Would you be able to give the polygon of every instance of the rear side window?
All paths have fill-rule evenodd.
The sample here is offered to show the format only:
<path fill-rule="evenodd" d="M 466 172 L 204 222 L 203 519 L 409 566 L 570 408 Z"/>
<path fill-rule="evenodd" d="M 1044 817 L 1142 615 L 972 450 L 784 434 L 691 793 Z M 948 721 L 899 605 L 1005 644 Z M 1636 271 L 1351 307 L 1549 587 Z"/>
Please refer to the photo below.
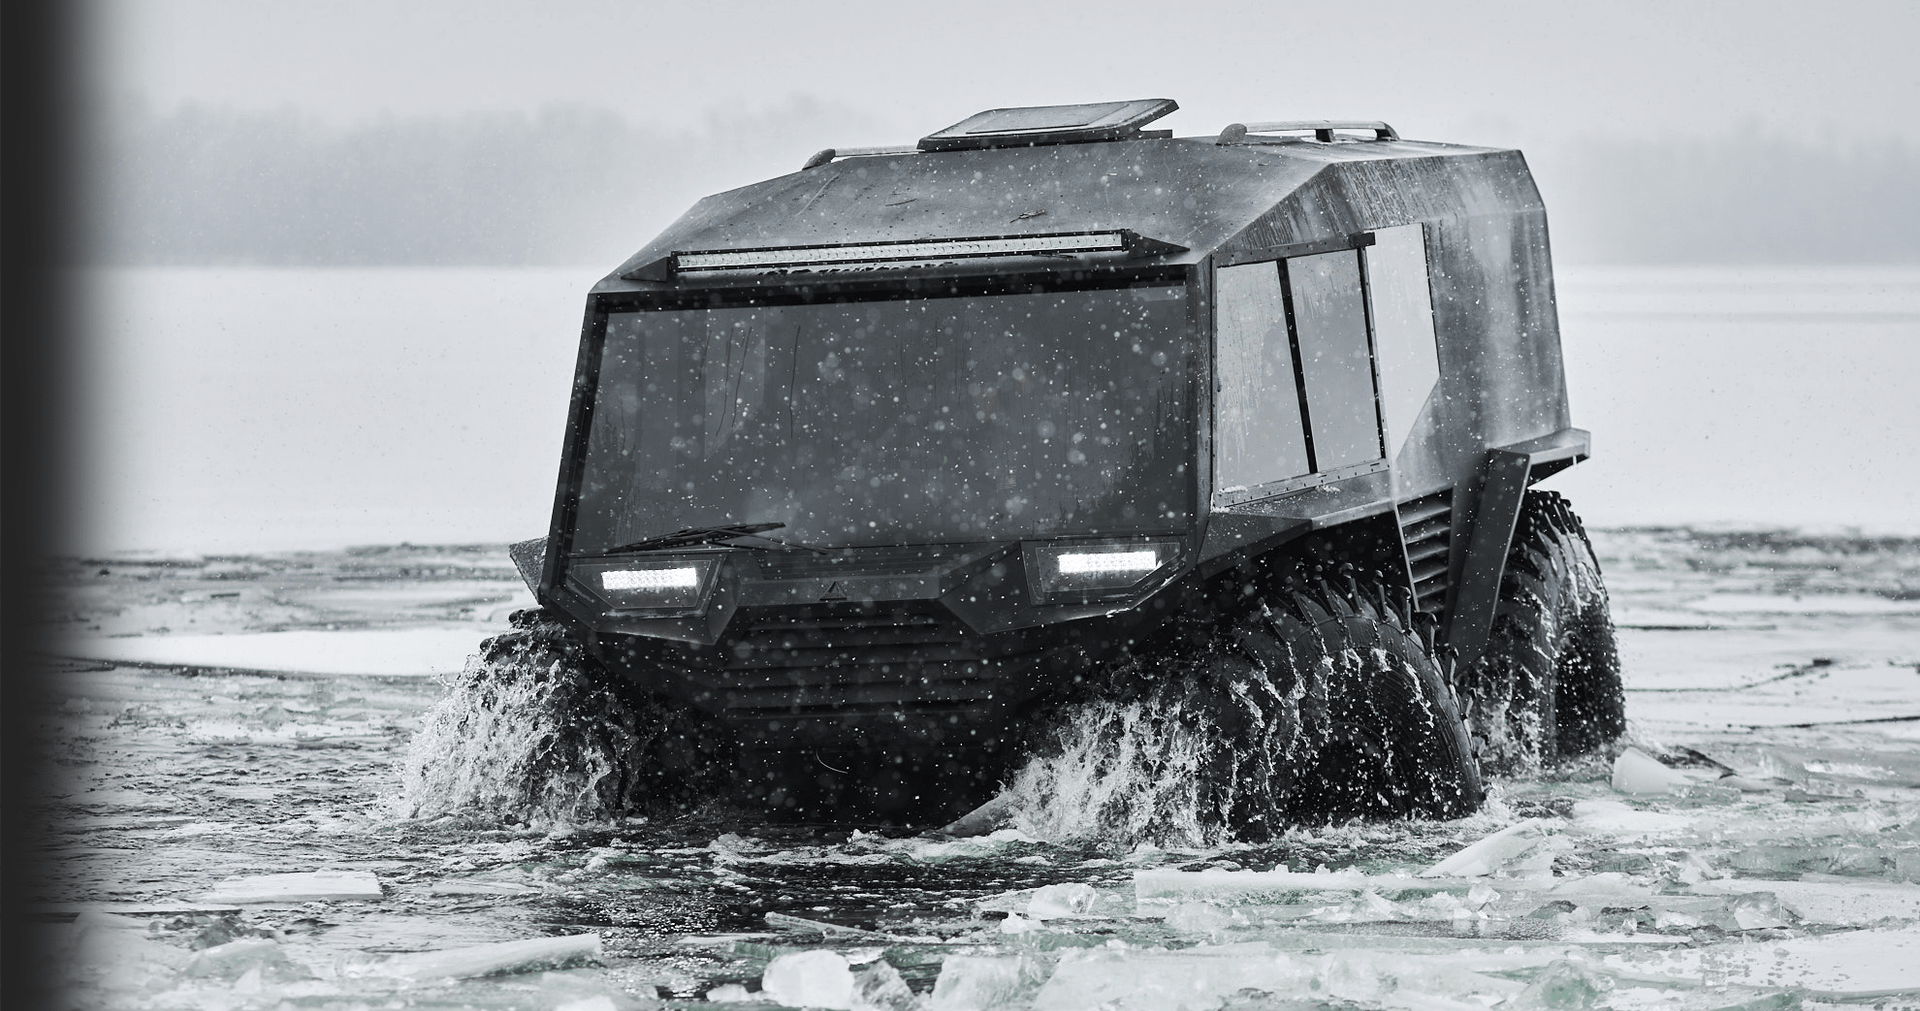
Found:
<path fill-rule="evenodd" d="M 1216 291 L 1214 488 L 1225 502 L 1243 501 L 1330 479 L 1386 466 L 1364 271 L 1357 248 L 1220 268 L 1215 273 Z"/>

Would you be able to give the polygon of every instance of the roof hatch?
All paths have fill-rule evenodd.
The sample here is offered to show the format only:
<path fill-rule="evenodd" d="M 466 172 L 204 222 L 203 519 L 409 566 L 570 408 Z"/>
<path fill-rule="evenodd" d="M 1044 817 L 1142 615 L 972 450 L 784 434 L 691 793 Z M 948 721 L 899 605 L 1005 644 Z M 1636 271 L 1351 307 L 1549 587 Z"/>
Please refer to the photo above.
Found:
<path fill-rule="evenodd" d="M 982 112 L 919 140 L 918 149 L 927 152 L 988 148 L 1021 147 L 1126 139 L 1141 134 L 1141 127 L 1178 109 L 1177 103 L 1169 99 L 1142 100 L 1071 105 L 998 109 Z"/>

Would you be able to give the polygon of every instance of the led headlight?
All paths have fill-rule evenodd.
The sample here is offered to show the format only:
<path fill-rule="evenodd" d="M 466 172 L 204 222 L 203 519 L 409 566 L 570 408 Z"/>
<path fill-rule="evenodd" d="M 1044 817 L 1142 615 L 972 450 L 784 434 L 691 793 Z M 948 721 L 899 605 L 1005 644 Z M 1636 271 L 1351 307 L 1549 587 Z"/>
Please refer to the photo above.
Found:
<path fill-rule="evenodd" d="M 576 559 L 571 563 L 570 572 L 576 587 L 603 601 L 613 609 L 668 613 L 693 613 L 702 609 L 709 595 L 718 566 L 718 557 L 691 557 L 663 558 L 645 557 Z"/>
<path fill-rule="evenodd" d="M 1064 542 L 1029 544 L 1025 550 L 1029 582 L 1036 601 L 1063 598 L 1104 599 L 1127 595 L 1171 564 L 1178 557 L 1178 541 L 1121 542 Z"/>

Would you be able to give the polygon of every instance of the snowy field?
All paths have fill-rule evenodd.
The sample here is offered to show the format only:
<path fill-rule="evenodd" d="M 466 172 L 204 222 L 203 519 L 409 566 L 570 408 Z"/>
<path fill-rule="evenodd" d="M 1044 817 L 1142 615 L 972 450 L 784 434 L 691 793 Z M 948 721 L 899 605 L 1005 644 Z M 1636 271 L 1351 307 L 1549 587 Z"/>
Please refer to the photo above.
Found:
<path fill-rule="evenodd" d="M 1199 849 L 1002 832 L 963 841 L 889 830 L 776 825 L 720 804 L 682 821 L 550 826 L 398 819 L 395 763 L 439 689 L 427 674 L 446 668 L 527 598 L 498 548 L 394 548 L 315 553 L 94 559 L 61 570 L 66 639 L 45 733 L 62 770 L 50 813 L 59 873 L 47 883 L 43 918 L 62 944 L 78 1005 L 109 1008 L 466 1008 L 600 1011 L 733 1001 L 843 1008 L 1727 1008 L 1920 1007 L 1920 540 L 1637 529 L 1598 533 L 1625 652 L 1631 735 L 1607 755 L 1495 784 L 1486 810 L 1463 820 L 1299 829 L 1270 844 Z"/>

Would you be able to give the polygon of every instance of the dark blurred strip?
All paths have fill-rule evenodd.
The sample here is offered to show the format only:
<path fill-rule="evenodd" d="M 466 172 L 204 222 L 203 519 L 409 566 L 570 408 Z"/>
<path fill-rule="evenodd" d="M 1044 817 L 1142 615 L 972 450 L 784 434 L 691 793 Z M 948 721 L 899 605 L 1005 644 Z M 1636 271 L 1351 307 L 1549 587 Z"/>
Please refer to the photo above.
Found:
<path fill-rule="evenodd" d="M 0 623 L 0 822 L 0 1006 L 25 1008 L 53 1006 L 46 932 L 27 922 L 26 905 L 46 898 L 51 883 L 39 849 L 41 830 L 31 802 L 52 763 L 37 751 L 41 670 L 31 655 L 45 625 L 39 561 L 64 539 L 59 520 L 65 506 L 68 350 L 75 335 L 65 289 L 74 239 L 72 117 L 77 108 L 76 5 L 55 0 L 9 0 L 0 6 L 0 243 L 4 243 L 4 268 L 0 275 Z"/>

